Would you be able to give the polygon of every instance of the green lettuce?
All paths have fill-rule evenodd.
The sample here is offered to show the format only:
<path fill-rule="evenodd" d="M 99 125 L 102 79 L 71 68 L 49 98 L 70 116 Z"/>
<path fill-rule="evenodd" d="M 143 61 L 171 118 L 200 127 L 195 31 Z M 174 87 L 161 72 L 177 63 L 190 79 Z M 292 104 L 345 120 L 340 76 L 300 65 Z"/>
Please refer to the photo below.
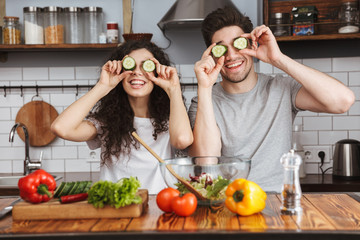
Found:
<path fill-rule="evenodd" d="M 140 183 L 138 179 L 134 177 L 128 178 L 121 178 L 118 182 L 114 183 L 110 181 L 103 181 L 101 180 L 95 183 L 90 189 L 88 193 L 88 203 L 94 204 L 92 205 L 97 208 L 102 208 L 106 205 L 109 205 L 113 207 L 118 208 L 133 204 L 138 204 L 142 203 L 142 198 L 136 194 L 139 187 L 140 187 Z"/>

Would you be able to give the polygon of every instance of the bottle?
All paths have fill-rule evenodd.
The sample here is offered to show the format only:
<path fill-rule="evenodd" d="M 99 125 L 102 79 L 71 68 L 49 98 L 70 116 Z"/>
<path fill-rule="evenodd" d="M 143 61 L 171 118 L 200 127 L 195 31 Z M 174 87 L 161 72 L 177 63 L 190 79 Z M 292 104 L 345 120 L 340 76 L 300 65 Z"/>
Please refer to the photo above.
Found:
<path fill-rule="evenodd" d="M 43 10 L 42 8 L 30 6 L 31 7 L 25 7 L 23 8 L 24 28 L 24 38 L 25 44 L 44 44 L 43 20 L 43 16 L 42 14 Z"/>
<path fill-rule="evenodd" d="M 63 17 L 62 12 L 63 14 L 63 9 L 59 7 L 54 6 L 44 7 L 44 28 L 45 44 L 60 44 L 64 43 L 64 28 Z"/>
<path fill-rule="evenodd" d="M 99 43 L 100 34 L 104 32 L 103 29 L 103 12 L 101 7 L 85 7 L 84 10 L 84 39 L 85 43 Z"/>
<path fill-rule="evenodd" d="M 5 15 L 3 19 L 4 23 L 3 28 L 3 33 L 2 40 L 3 44 L 21 44 L 21 32 L 19 24 L 19 17 L 6 16 Z"/>
<path fill-rule="evenodd" d="M 118 43 L 119 34 L 118 27 L 118 23 L 114 22 L 108 22 L 107 25 L 107 43 Z"/>
<path fill-rule="evenodd" d="M 78 7 L 65 7 L 64 10 L 65 32 L 65 43 L 75 44 L 79 44 L 84 43 L 84 24 L 83 13 L 83 9 Z"/>
<path fill-rule="evenodd" d="M 296 154 L 301 155 L 299 156 L 303 159 L 305 159 L 305 152 L 303 147 L 301 143 L 302 127 L 301 123 L 296 125 L 294 125 L 292 139 L 292 149 L 294 149 Z M 305 165 L 304 161 L 303 161 L 300 166 L 299 173 L 300 178 L 306 178 Z"/>
<path fill-rule="evenodd" d="M 301 215 L 302 211 L 301 202 L 301 196 L 302 194 L 299 177 L 299 167 L 302 161 L 301 157 L 292 149 L 287 153 L 282 155 L 280 161 L 284 168 L 284 179 L 281 193 L 281 197 L 282 205 L 280 208 L 282 214 L 287 215 Z"/>

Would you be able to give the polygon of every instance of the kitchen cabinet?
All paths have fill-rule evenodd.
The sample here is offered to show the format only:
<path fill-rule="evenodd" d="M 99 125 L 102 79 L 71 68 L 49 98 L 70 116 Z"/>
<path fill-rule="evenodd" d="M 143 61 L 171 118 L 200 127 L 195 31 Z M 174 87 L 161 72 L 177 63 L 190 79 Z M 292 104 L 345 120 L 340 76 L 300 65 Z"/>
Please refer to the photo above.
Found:
<path fill-rule="evenodd" d="M 360 239 L 360 200 L 358 195 L 352 194 L 327 193 L 323 194 L 304 194 L 301 200 L 303 214 L 298 216 L 280 215 L 280 208 L 281 204 L 280 195 L 269 193 L 266 202 L 266 208 L 260 213 L 245 217 L 238 216 L 231 212 L 223 205 L 208 207 L 199 205 L 194 214 L 188 217 L 180 217 L 170 213 L 164 213 L 156 206 L 156 195 L 150 195 L 148 206 L 142 216 L 135 218 L 60 220 L 34 220 L 14 221 L 10 214 L 0 221 L 0 238 L 32 239 L 36 238 L 57 239 L 154 239 L 202 239 L 206 240 L 215 239 L 289 239 L 293 240 L 300 239 L 348 239 Z M 12 202 L 15 198 L 10 199 L 0 199 L 0 209 Z"/>

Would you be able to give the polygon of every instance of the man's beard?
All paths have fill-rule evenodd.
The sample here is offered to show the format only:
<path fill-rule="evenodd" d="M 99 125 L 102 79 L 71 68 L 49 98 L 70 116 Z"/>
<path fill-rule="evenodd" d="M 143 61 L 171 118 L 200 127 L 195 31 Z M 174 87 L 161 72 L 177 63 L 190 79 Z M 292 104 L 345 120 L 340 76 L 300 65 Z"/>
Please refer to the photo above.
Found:
<path fill-rule="evenodd" d="M 243 78 L 238 79 L 230 78 L 230 77 L 226 75 L 221 72 L 221 75 L 223 79 L 233 83 L 239 83 L 243 81 L 247 78 L 249 74 L 251 69 L 250 68 Z"/>

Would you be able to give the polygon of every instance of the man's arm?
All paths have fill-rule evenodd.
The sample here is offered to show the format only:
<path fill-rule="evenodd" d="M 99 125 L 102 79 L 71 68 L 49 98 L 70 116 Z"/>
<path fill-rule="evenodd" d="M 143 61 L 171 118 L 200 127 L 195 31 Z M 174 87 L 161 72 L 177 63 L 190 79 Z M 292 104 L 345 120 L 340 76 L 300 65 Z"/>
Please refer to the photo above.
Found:
<path fill-rule="evenodd" d="M 211 49 L 216 44 L 211 44 L 205 51 L 200 61 L 196 62 L 194 70 L 198 81 L 198 103 L 195 123 L 193 129 L 194 141 L 189 150 L 189 154 L 192 156 L 221 156 L 221 138 L 220 131 L 217 125 L 214 113 L 212 101 L 212 88 L 224 63 L 224 56 L 218 59 L 217 64 L 211 56 Z"/>
<path fill-rule="evenodd" d="M 302 86 L 296 97 L 296 106 L 301 109 L 318 112 L 337 113 L 347 112 L 355 100 L 355 95 L 351 90 L 339 81 L 321 72 L 306 66 L 295 61 L 282 53 L 279 48 L 275 38 L 270 29 L 264 25 L 255 28 L 250 34 L 244 34 L 243 36 L 252 38 L 253 44 L 253 49 L 248 49 L 240 50 L 244 53 L 257 58 L 264 62 L 269 63 L 285 72 L 299 82 Z"/>

